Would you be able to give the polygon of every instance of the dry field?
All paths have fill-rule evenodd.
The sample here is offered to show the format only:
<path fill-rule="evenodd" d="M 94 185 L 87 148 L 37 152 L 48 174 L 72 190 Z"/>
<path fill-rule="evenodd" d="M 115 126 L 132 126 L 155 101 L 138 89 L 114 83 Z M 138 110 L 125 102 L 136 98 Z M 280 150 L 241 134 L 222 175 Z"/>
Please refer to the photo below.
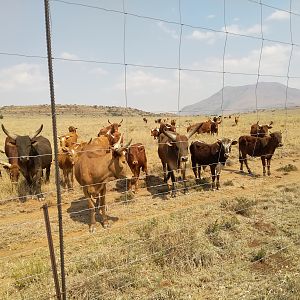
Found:
<path fill-rule="evenodd" d="M 148 161 L 149 176 L 146 183 L 141 178 L 139 194 L 125 196 L 123 183 L 115 180 L 108 184 L 107 202 L 111 225 L 109 229 L 103 229 L 98 222 L 95 234 L 88 233 L 88 214 L 86 202 L 77 182 L 73 191 L 64 191 L 62 208 L 64 225 L 66 276 L 68 299 L 275 299 L 300 299 L 300 209 L 299 153 L 300 147 L 300 109 L 259 112 L 260 124 L 274 122 L 273 131 L 283 131 L 284 147 L 276 150 L 271 165 L 271 177 L 263 177 L 260 158 L 248 160 L 255 176 L 239 173 L 238 146 L 233 146 L 230 162 L 221 173 L 221 188 L 218 192 L 209 190 L 210 173 L 205 172 L 207 179 L 197 186 L 188 163 L 189 194 L 185 195 L 181 192 L 181 184 L 176 185 L 179 189 L 177 198 L 170 198 L 163 183 L 161 166 L 157 153 L 157 143 L 150 135 L 150 129 L 154 127 L 154 117 L 148 117 L 148 124 L 144 124 L 141 117 L 125 117 L 121 128 L 126 140 L 133 138 L 133 143 L 140 142 L 145 144 Z M 3 177 L 0 181 L 0 229 L 1 233 L 0 254 L 0 299 L 48 299 L 53 297 L 54 290 L 41 204 L 35 199 L 19 201 L 17 192 L 13 191 L 7 174 L 2 171 Z M 107 124 L 107 117 L 58 115 L 58 134 L 66 133 L 68 125 L 77 125 L 81 141 L 97 135 L 99 129 Z M 21 115 L 16 118 L 4 114 L 3 122 L 7 129 L 20 134 L 34 132 L 43 122 L 44 128 L 42 134 L 52 140 L 51 118 L 47 114 L 39 115 L 33 113 L 30 117 Z M 233 126 L 234 119 L 225 119 L 220 128 L 219 137 L 237 138 L 241 135 L 249 133 L 250 125 L 257 121 L 257 114 L 241 114 L 239 126 Z M 48 204 L 56 252 L 58 261 L 58 225 L 55 195 L 54 168 L 52 168 L 51 183 L 42 187 Z M 205 117 L 181 117 L 177 119 L 178 132 L 185 133 L 189 122 L 202 121 Z M 215 141 L 216 137 L 195 135 L 191 140 Z M 27 194 L 24 182 L 20 179 L 19 192 Z M 0 133 L 0 149 L 3 149 L 4 133 Z M 112 117 L 110 121 L 121 119 Z M 1 161 L 5 158 L 1 153 Z"/>

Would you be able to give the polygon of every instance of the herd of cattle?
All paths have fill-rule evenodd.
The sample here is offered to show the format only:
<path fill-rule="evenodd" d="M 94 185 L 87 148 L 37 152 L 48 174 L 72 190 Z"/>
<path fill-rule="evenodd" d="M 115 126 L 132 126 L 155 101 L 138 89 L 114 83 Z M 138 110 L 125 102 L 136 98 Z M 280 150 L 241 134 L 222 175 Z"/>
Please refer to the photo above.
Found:
<path fill-rule="evenodd" d="M 136 193 L 138 189 L 138 183 L 141 169 L 148 176 L 145 146 L 140 143 L 131 144 L 132 140 L 124 142 L 124 136 L 119 130 L 123 120 L 119 123 L 112 123 L 108 121 L 109 125 L 101 129 L 96 138 L 92 138 L 87 142 L 78 142 L 77 128 L 70 126 L 68 133 L 59 137 L 60 143 L 58 158 L 58 163 L 61 170 L 61 183 L 64 188 L 73 189 L 74 176 L 83 189 L 84 194 L 87 199 L 90 212 L 90 231 L 94 231 L 96 208 L 100 209 L 102 216 L 102 221 L 104 228 L 108 223 L 105 200 L 106 190 L 106 184 L 110 178 L 126 178 L 127 187 L 131 190 L 133 186 Z M 187 135 L 176 132 L 176 121 L 172 120 L 169 124 L 160 119 L 154 121 L 160 126 L 151 130 L 151 134 L 158 142 L 158 156 L 161 160 L 165 184 L 171 177 L 172 183 L 171 196 L 176 196 L 176 181 L 181 180 L 184 186 L 184 192 L 187 192 L 186 179 L 186 165 L 190 152 L 193 172 L 197 181 L 201 178 L 201 168 L 210 167 L 212 179 L 212 188 L 220 188 L 220 170 L 225 164 L 230 154 L 232 145 L 239 144 L 239 154 L 240 170 L 243 171 L 243 164 L 245 164 L 250 175 L 251 173 L 247 160 L 247 155 L 254 157 L 261 157 L 264 176 L 266 172 L 266 162 L 267 164 L 267 174 L 270 175 L 270 162 L 276 148 L 282 146 L 282 136 L 280 132 L 268 134 L 268 130 L 272 127 L 272 122 L 268 125 L 253 124 L 250 129 L 250 135 L 242 135 L 238 141 L 226 138 L 218 139 L 214 144 L 208 144 L 202 141 L 194 141 L 189 145 L 189 139 L 196 133 L 203 133 L 218 134 L 218 126 L 222 121 L 222 117 L 215 117 L 204 122 L 194 124 L 187 126 Z M 52 150 L 50 142 L 47 138 L 39 135 L 43 129 L 43 125 L 32 135 L 21 136 L 10 132 L 2 125 L 2 129 L 6 136 L 4 150 L 9 162 L 0 162 L 0 164 L 8 171 L 12 184 L 16 186 L 21 172 L 25 178 L 31 195 L 36 195 L 39 200 L 44 199 L 41 189 L 44 168 L 46 172 L 45 181 L 49 181 L 50 171 L 52 160 Z M 177 179 L 175 170 L 182 174 Z M 128 165 L 132 173 L 130 178 L 127 167 Z M 235 116 L 235 124 L 238 124 L 239 118 Z M 143 118 L 144 123 L 148 122 L 147 118 Z"/>

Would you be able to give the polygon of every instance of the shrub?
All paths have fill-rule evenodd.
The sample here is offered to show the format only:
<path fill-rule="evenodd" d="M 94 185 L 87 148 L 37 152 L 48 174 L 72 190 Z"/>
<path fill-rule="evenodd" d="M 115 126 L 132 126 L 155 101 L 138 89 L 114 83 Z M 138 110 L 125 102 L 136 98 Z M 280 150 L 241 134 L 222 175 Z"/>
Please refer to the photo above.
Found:
<path fill-rule="evenodd" d="M 233 204 L 231 206 L 231 210 L 238 214 L 242 215 L 243 216 L 247 216 L 247 217 L 251 215 L 253 207 L 256 203 L 254 200 L 251 200 L 244 197 L 238 197 L 240 198 L 235 198 L 235 200 Z"/>
<path fill-rule="evenodd" d="M 266 254 L 266 250 L 265 250 L 262 248 L 256 252 L 253 252 L 252 255 L 251 262 L 259 261 L 262 262 L 265 260 Z"/>
<path fill-rule="evenodd" d="M 292 164 L 288 164 L 284 166 L 277 169 L 277 171 L 287 172 L 296 171 L 299 169 L 294 165 Z"/>

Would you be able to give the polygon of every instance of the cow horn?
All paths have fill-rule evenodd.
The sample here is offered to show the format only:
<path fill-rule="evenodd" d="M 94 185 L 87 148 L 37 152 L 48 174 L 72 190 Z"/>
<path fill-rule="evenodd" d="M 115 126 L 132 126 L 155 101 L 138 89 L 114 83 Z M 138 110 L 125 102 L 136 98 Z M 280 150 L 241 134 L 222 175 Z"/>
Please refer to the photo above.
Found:
<path fill-rule="evenodd" d="M 176 142 L 176 135 L 164 130 L 162 132 L 169 138 L 174 142 Z"/>
<path fill-rule="evenodd" d="M 12 134 L 10 134 L 6 129 L 3 124 L 1 126 L 4 133 L 9 137 L 14 140 L 16 140 L 17 136 L 18 135 Z"/>
<path fill-rule="evenodd" d="M 123 119 L 119 122 L 119 127 L 123 121 Z"/>
<path fill-rule="evenodd" d="M 120 148 L 121 148 L 121 141 L 123 137 L 123 133 L 122 133 L 118 141 L 117 142 L 116 144 L 115 142 L 114 149 L 117 150 Z"/>
<path fill-rule="evenodd" d="M 273 123 L 273 122 L 272 120 L 269 125 L 270 127 Z"/>
<path fill-rule="evenodd" d="M 0 161 L 0 165 L 6 166 L 10 168 L 11 166 L 11 164 L 9 163 Z"/>
<path fill-rule="evenodd" d="M 190 139 L 192 135 L 194 135 L 198 129 L 202 126 L 203 123 L 199 123 L 193 130 L 188 133 L 187 138 Z"/>
<path fill-rule="evenodd" d="M 258 120 L 256 124 L 258 125 L 259 121 Z"/>
<path fill-rule="evenodd" d="M 31 136 L 30 137 L 29 135 L 30 139 L 34 139 L 37 135 L 39 135 L 43 128 L 43 123 L 38 130 Z"/>
<path fill-rule="evenodd" d="M 115 151 L 118 153 L 122 153 L 121 152 L 129 147 L 132 141 L 132 139 L 130 139 L 130 141 L 125 144 L 127 145 L 123 146 L 122 147 L 119 143 L 120 146 L 116 148 L 115 147 Z M 115 143 L 115 145 L 114 148 L 116 145 Z"/>
<path fill-rule="evenodd" d="M 110 120 L 108 118 L 108 123 L 111 124 Z"/>

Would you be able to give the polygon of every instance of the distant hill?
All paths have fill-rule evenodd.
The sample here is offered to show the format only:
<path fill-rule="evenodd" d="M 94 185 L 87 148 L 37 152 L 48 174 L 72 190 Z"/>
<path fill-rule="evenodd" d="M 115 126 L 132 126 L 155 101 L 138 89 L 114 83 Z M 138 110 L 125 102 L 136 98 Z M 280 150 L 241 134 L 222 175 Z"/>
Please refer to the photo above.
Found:
<path fill-rule="evenodd" d="M 248 85 L 234 87 L 228 86 L 223 89 L 223 106 L 224 114 L 252 111 L 256 109 L 256 99 L 255 94 L 256 84 Z M 285 106 L 286 92 L 286 86 L 282 84 L 273 82 L 260 82 L 257 87 L 257 105 L 258 109 L 282 108 Z M 222 113 L 221 109 L 222 97 L 222 88 L 220 91 L 208 98 L 191 105 L 183 107 L 179 114 L 183 115 L 213 114 L 218 115 Z M 300 106 L 300 90 L 295 88 L 288 88 L 288 93 L 287 106 L 290 107 Z"/>
<path fill-rule="evenodd" d="M 158 114 L 154 114 L 150 112 L 146 112 L 138 109 L 112 106 L 103 106 L 95 105 L 91 106 L 85 105 L 77 105 L 73 104 L 71 105 L 67 105 L 57 104 L 56 109 L 57 115 L 80 115 L 101 116 L 158 116 Z M 17 106 L 12 105 L 10 106 L 6 106 L 0 107 L 0 113 L 4 115 L 25 115 L 40 114 L 51 115 L 51 105 L 39 105 Z"/>

